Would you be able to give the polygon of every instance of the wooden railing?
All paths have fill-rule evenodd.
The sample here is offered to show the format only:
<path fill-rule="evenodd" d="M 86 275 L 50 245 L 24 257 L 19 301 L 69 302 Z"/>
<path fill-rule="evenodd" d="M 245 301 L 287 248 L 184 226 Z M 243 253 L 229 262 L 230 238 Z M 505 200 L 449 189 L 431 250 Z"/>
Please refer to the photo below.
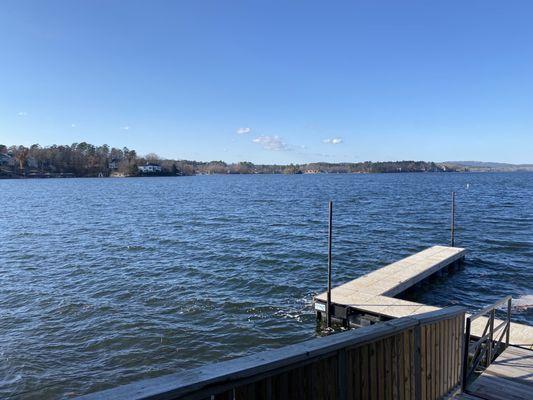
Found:
<path fill-rule="evenodd" d="M 134 399 L 168 400 L 175 399 L 250 399 L 316 399 L 346 400 L 351 399 L 437 399 L 459 384 L 462 359 L 462 334 L 464 326 L 464 310 L 459 307 L 451 307 L 433 312 L 393 320 L 358 329 L 332 335 L 281 348 L 202 367 L 185 372 L 133 383 L 113 389 L 84 396 L 79 399 L 90 400 L 113 399 L 117 400 Z"/>
<path fill-rule="evenodd" d="M 465 344 L 463 351 L 463 363 L 462 390 L 466 391 L 469 380 L 482 363 L 487 368 L 497 356 L 502 351 L 509 345 L 511 318 L 512 296 L 507 296 L 466 319 Z M 471 326 L 473 322 L 479 318 L 488 315 L 488 317 L 481 337 L 471 344 Z M 502 321 L 498 321 L 498 325 L 495 328 L 496 317 L 496 309 L 506 305 L 507 307 L 506 318 Z"/>

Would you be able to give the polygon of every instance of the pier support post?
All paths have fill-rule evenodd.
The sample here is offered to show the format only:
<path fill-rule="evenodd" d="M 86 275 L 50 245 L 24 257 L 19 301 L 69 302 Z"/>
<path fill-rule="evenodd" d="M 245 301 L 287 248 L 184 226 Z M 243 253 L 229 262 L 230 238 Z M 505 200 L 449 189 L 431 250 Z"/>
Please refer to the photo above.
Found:
<path fill-rule="evenodd" d="M 493 351 L 494 343 L 494 327 L 495 313 L 495 309 L 492 309 L 490 314 L 489 321 L 490 325 L 489 326 L 489 339 L 487 347 L 486 363 L 486 367 L 488 368 L 492 362 L 493 357 L 494 353 Z"/>
<path fill-rule="evenodd" d="M 327 320 L 327 328 L 331 328 L 331 297 L 332 277 L 332 273 L 331 269 L 332 263 L 332 221 L 333 205 L 332 201 L 329 201 L 329 215 L 328 238 L 328 277 L 327 300 L 326 310 Z"/>
<path fill-rule="evenodd" d="M 452 199 L 451 218 L 451 247 L 454 247 L 455 245 L 455 197 L 456 193 L 454 192 L 452 192 Z"/>
<path fill-rule="evenodd" d="M 506 340 L 506 344 L 505 348 L 509 347 L 510 331 L 511 318 L 512 302 L 512 298 L 509 298 L 507 306 L 507 314 L 506 321 L 507 319 Z"/>

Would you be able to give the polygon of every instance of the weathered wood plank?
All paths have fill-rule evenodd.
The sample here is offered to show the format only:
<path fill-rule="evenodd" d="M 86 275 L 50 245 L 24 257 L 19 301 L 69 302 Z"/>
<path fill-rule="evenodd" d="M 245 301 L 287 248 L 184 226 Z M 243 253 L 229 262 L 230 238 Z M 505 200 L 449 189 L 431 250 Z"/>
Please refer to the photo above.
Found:
<path fill-rule="evenodd" d="M 416 399 L 418 400 L 420 391 L 420 374 L 421 376 L 420 367 L 420 337 L 419 325 L 418 327 L 408 330 L 404 336 L 407 341 L 407 346 L 408 352 L 406 360 L 406 376 L 408 380 L 406 383 L 406 399 Z"/>
<path fill-rule="evenodd" d="M 436 368 L 437 364 L 436 360 L 438 355 L 436 349 L 436 329 L 435 324 L 429 325 L 431 345 L 430 353 L 431 361 L 431 399 L 437 399 L 437 389 L 438 385 L 437 378 L 437 373 Z"/>
<path fill-rule="evenodd" d="M 533 399 L 533 350 L 512 348 L 508 347 L 482 374 L 479 378 L 475 379 L 468 387 L 468 392 L 474 395 L 482 397 L 488 400 L 498 400 L 503 399 L 518 400 Z"/>
<path fill-rule="evenodd" d="M 401 335 L 400 334 L 397 343 L 398 370 L 398 386 L 399 384 L 398 391 L 398 399 L 402 400 L 406 399 L 409 400 L 409 397 L 406 397 L 408 390 L 405 385 L 410 382 L 405 380 L 405 371 L 406 367 L 405 363 L 406 359 L 404 353 L 403 353 L 405 337 L 405 333 Z"/>
<path fill-rule="evenodd" d="M 391 365 L 392 371 L 392 385 L 393 389 L 392 398 L 395 400 L 401 400 L 400 393 L 403 393 L 403 387 L 402 383 L 403 379 L 403 376 L 400 377 L 400 371 L 403 358 L 401 355 L 401 340 L 404 334 L 400 334 L 395 336 L 392 341 L 392 355 L 391 353 L 392 361 Z"/>
<path fill-rule="evenodd" d="M 213 399 L 216 400 L 233 400 L 234 398 L 234 392 L 232 388 L 231 390 L 227 391 L 223 392 L 225 393 L 220 393 L 213 396 Z"/>
<path fill-rule="evenodd" d="M 421 400 L 427 400 L 428 398 L 427 391 L 428 393 L 427 383 L 428 381 L 427 376 L 428 372 L 427 371 L 429 355 L 427 349 L 427 336 L 426 327 L 422 326 L 420 329 L 420 340 L 421 358 L 420 362 L 421 376 Z"/>
<path fill-rule="evenodd" d="M 410 362 L 409 355 L 410 357 L 409 338 L 409 331 L 405 331 L 401 336 L 400 343 L 400 374 L 399 378 L 401 381 L 401 387 L 403 390 L 400 394 L 400 398 L 410 400 L 411 397 L 410 392 L 410 369 L 409 371 Z"/>
<path fill-rule="evenodd" d="M 378 381 L 379 373 L 377 361 L 377 356 L 376 351 L 377 343 L 374 342 L 369 345 L 369 361 L 370 369 L 369 367 L 370 377 L 370 399 L 378 399 Z"/>
<path fill-rule="evenodd" d="M 450 327 L 452 321 L 444 321 L 444 330 L 443 328 L 444 333 L 442 342 L 443 344 L 443 358 L 444 356 L 443 363 L 443 375 L 442 394 L 447 393 L 449 389 L 450 375 L 449 370 L 450 372 L 450 352 L 452 348 L 450 344 L 451 337 L 451 332 Z"/>
<path fill-rule="evenodd" d="M 361 368 L 362 372 L 361 379 L 361 399 L 366 399 L 370 398 L 370 384 L 371 386 L 370 377 L 373 371 L 370 371 L 370 352 L 369 345 L 364 345 L 361 349 Z"/>
<path fill-rule="evenodd" d="M 253 383 L 245 385 L 235 388 L 235 400 L 256 400 L 255 391 L 257 383 Z"/>
<path fill-rule="evenodd" d="M 385 340 L 381 340 L 376 343 L 376 362 L 378 371 L 377 392 L 377 399 L 385 399 L 386 382 L 385 377 L 385 366 L 384 362 L 385 348 Z"/>
<path fill-rule="evenodd" d="M 449 346 L 448 359 L 449 363 L 448 370 L 448 390 L 450 390 L 456 385 L 455 376 L 455 361 L 454 357 L 455 347 L 455 337 L 454 339 L 456 322 L 457 321 L 453 320 L 448 321 L 449 325 Z"/>
<path fill-rule="evenodd" d="M 392 382 L 393 378 L 392 363 L 392 359 L 393 345 L 392 347 L 393 338 L 388 338 L 384 340 L 384 357 L 385 379 L 385 390 L 384 397 L 389 400 L 392 400 L 393 396 L 393 384 Z"/>
<path fill-rule="evenodd" d="M 531 400 L 532 396 L 532 390 L 531 386 L 522 384 L 509 379 L 482 374 L 482 375 L 474 381 L 469 389 L 469 393 L 481 397 L 486 400 Z"/>
<path fill-rule="evenodd" d="M 444 395 L 447 391 L 447 374 L 446 359 L 446 355 L 448 351 L 447 342 L 448 334 L 447 329 L 446 320 L 439 323 L 439 332 L 440 354 L 439 365 L 440 387 L 440 391 L 439 396 Z"/>
<path fill-rule="evenodd" d="M 441 355 L 440 348 L 440 334 L 439 323 L 433 323 L 432 327 L 434 338 L 434 380 L 434 397 L 435 399 L 439 398 L 440 394 L 440 372 L 439 368 Z"/>
<path fill-rule="evenodd" d="M 362 377 L 363 373 L 367 373 L 362 371 L 361 366 L 363 356 L 362 353 L 362 349 L 359 347 L 350 352 L 350 362 L 352 366 L 351 383 L 350 387 L 351 389 L 351 393 L 348 397 L 352 399 L 361 399 L 362 397 L 361 393 L 362 387 Z"/>

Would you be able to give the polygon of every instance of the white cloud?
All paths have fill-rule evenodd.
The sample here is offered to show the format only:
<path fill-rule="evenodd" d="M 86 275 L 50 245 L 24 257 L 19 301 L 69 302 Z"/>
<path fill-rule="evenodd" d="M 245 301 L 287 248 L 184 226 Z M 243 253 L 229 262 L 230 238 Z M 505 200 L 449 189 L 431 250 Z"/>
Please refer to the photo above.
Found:
<path fill-rule="evenodd" d="M 343 142 L 342 138 L 336 137 L 335 138 L 331 138 L 325 139 L 324 138 L 323 143 L 328 144 L 332 144 L 334 145 L 339 144 Z"/>
<path fill-rule="evenodd" d="M 76 124 L 72 123 L 71 126 L 71 128 L 75 128 L 76 126 Z"/>
<path fill-rule="evenodd" d="M 236 133 L 240 135 L 247 134 L 251 132 L 251 128 L 247 127 L 241 127 L 236 130 Z"/>
<path fill-rule="evenodd" d="M 21 111 L 16 114 L 19 116 L 27 116 L 28 114 L 28 113 L 24 111 Z"/>
<path fill-rule="evenodd" d="M 122 130 L 126 130 L 126 131 L 131 129 L 130 126 L 125 126 L 121 127 Z"/>
<path fill-rule="evenodd" d="M 274 151 L 287 150 L 287 146 L 282 140 L 279 136 L 260 136 L 254 139 L 253 138 L 253 143 L 259 144 L 263 149 L 270 150 Z"/>

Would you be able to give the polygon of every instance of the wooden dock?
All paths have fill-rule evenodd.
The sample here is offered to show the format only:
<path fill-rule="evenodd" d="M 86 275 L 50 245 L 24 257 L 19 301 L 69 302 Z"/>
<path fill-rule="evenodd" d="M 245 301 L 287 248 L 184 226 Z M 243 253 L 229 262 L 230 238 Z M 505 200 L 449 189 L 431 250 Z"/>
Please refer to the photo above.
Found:
<path fill-rule="evenodd" d="M 459 395 L 458 399 L 511 400 L 529 400 L 533 398 L 533 351 L 526 349 L 514 347 L 508 347 L 482 374 L 469 385 L 467 393 Z"/>
<path fill-rule="evenodd" d="M 395 298 L 398 295 L 431 276 L 444 270 L 458 266 L 462 263 L 466 254 L 466 250 L 462 248 L 442 246 L 434 246 L 332 289 L 331 298 L 334 319 L 340 321 L 346 325 L 358 327 L 385 320 L 403 317 L 439 310 L 440 308 Z M 510 344 L 518 346 L 529 347 L 533 346 L 533 327 L 515 323 L 511 323 L 510 336 Z M 471 334 L 475 337 L 483 337 L 483 330 L 486 325 L 487 318 L 483 317 L 475 320 L 471 328 Z M 320 315 L 324 315 L 326 309 L 327 293 L 323 293 L 315 297 L 315 308 Z"/>

